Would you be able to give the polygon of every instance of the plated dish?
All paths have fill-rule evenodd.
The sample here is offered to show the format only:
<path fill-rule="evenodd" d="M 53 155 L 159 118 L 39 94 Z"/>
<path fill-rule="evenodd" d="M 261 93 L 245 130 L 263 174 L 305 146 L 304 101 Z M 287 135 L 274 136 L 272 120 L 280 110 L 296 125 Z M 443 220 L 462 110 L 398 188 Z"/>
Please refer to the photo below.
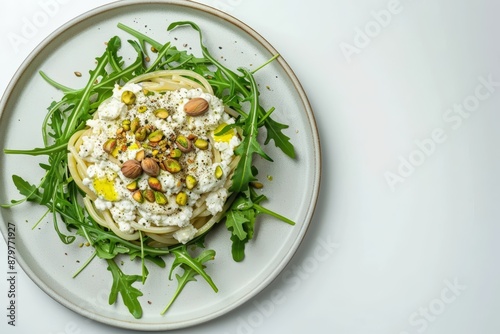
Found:
<path fill-rule="evenodd" d="M 265 189 L 267 212 L 279 212 L 285 215 L 259 216 L 253 240 L 246 245 L 246 258 L 235 263 L 234 241 L 222 225 L 208 219 L 180 233 L 156 239 L 146 231 L 134 240 L 141 245 L 133 256 L 144 255 L 144 240 L 185 244 L 198 235 L 206 223 L 212 231 L 207 234 L 201 233 L 205 245 L 213 253 L 202 253 L 198 280 L 177 296 L 174 276 L 160 266 L 144 266 L 145 256 L 142 261 L 86 261 L 95 255 L 84 232 L 74 236 L 62 227 L 56 234 L 52 225 L 44 219 L 44 209 L 24 202 L 30 209 L 28 214 L 20 206 L 2 210 L 2 231 L 5 232 L 7 222 L 14 222 L 18 228 L 18 260 L 31 278 L 49 295 L 71 309 L 93 319 L 120 327 L 148 330 L 172 329 L 193 325 L 212 319 L 233 309 L 259 292 L 277 276 L 297 249 L 311 219 L 319 189 L 320 171 L 319 140 L 312 112 L 298 80 L 276 50 L 259 35 L 241 22 L 210 7 L 183 1 L 134 2 L 126 1 L 98 8 L 65 25 L 37 48 L 16 74 L 2 101 L 0 140 L 2 148 L 28 149 L 43 146 L 46 138 L 37 139 L 26 134 L 39 133 L 46 114 L 33 112 L 33 106 L 48 106 L 61 99 L 61 91 L 68 93 L 67 87 L 82 87 L 96 72 L 84 72 L 95 67 L 95 57 L 108 47 L 112 36 L 124 41 L 130 38 L 131 30 L 145 51 L 141 35 L 162 43 L 171 42 L 178 49 L 190 54 L 207 56 L 206 50 L 211 50 L 214 59 L 228 69 L 244 68 L 242 76 L 248 79 L 246 85 L 259 92 L 258 101 L 271 109 L 274 121 L 291 126 L 284 131 L 296 149 L 291 160 L 282 144 L 268 144 L 262 157 L 272 157 L 273 163 L 269 164 L 263 159 L 254 159 L 253 168 L 260 171 L 258 189 Z M 217 147 L 218 138 L 234 132 L 233 138 L 248 139 L 247 125 L 229 126 L 238 121 L 228 117 L 201 133 L 177 133 L 168 137 L 172 141 L 163 148 L 155 145 L 167 137 L 168 129 L 157 123 L 154 128 L 148 128 L 147 139 L 138 137 L 121 152 L 115 151 L 117 137 L 107 137 L 99 146 L 104 152 L 124 165 L 129 161 L 136 163 L 128 169 L 115 172 L 123 176 L 127 187 L 135 181 L 137 189 L 127 188 L 123 195 L 142 205 L 148 198 L 147 189 L 153 194 L 150 202 L 157 206 L 165 204 L 162 197 L 169 197 L 174 209 L 184 208 L 190 198 L 196 203 L 196 181 L 191 189 L 187 176 L 193 176 L 191 171 L 185 173 L 182 178 L 149 183 L 147 178 L 158 178 L 161 169 L 173 174 L 169 163 L 181 160 L 161 160 L 159 154 L 172 155 L 186 143 L 185 138 L 193 152 L 201 152 L 208 147 Z M 33 183 L 44 177 L 37 163 L 46 164 L 41 156 L 2 156 L 2 181 L 6 186 L 0 196 L 1 203 L 7 203 L 17 191 L 11 179 L 20 163 L 31 167 L 29 174 Z M 117 87 L 112 93 L 139 119 L 140 108 L 152 109 L 148 115 L 162 119 L 161 106 L 153 107 L 146 101 L 152 88 L 148 86 L 147 92 L 137 89 L 144 79 Z M 142 273 L 141 295 L 134 296 L 133 301 L 117 300 L 118 290 L 109 294 L 110 286 L 115 287 L 116 280 L 110 280 L 109 270 L 115 279 L 122 272 Z M 82 174 L 80 189 L 87 188 L 101 199 L 113 202 L 118 188 L 105 183 L 102 178 L 91 177 L 86 168 L 68 167 L 74 179 Z M 230 159 L 224 165 L 223 158 L 210 174 L 214 184 L 232 180 L 232 184 L 214 189 L 225 199 L 222 189 L 237 193 L 252 180 L 255 173 L 239 173 L 246 175 L 245 182 L 235 181 Z M 190 100 L 209 101 L 214 97 L 196 86 L 191 92 L 184 87 L 182 107 L 191 119 L 198 118 L 199 106 L 186 107 Z M 92 160 L 84 152 L 89 142 L 99 140 L 86 133 L 74 138 L 73 166 L 78 166 L 78 158 Z M 121 54 L 125 61 L 132 64 L 137 57 L 137 48 L 122 46 Z M 140 228 L 136 225 L 118 223 L 116 234 L 123 232 L 133 236 Z M 250 118 L 258 100 L 248 96 L 246 118 Z M 125 92 L 132 92 L 135 98 L 145 99 L 142 104 L 136 105 L 123 98 Z M 176 305 L 161 316 L 158 308 L 177 298 Z M 98 112 L 102 119 L 112 119 L 117 108 Z M 213 217 L 224 210 L 211 203 L 205 203 Z M 120 119 L 123 131 L 128 132 L 134 119 Z M 106 207 L 106 201 L 83 202 L 86 207 Z M 133 223 L 151 226 L 150 217 L 141 213 L 143 219 Z M 153 146 L 139 159 L 140 145 Z M 64 82 L 64 86 L 59 84 L 47 85 L 47 75 L 54 82 Z M 141 300 L 140 315 L 133 305 Z M 293 227 L 278 220 L 298 222 Z M 134 276 L 135 287 L 139 287 L 139 276 Z M 292 179 L 295 191 L 290 191 L 289 183 Z M 167 183 L 178 190 L 167 191 Z M 195 29 L 177 28 L 181 24 Z M 171 266 L 176 267 L 176 262 L 170 258 Z M 155 227 L 167 227 L 155 222 Z M 143 161 L 155 162 L 144 166 Z M 85 263 L 84 270 L 80 271 L 81 263 Z M 257 153 L 261 150 L 251 143 Z M 207 109 L 216 110 L 216 104 Z M 159 183 L 164 189 L 155 189 Z M 107 292 L 109 299 L 101 298 Z M 215 256 L 218 260 L 208 263 Z M 148 174 L 143 180 L 138 177 Z"/>

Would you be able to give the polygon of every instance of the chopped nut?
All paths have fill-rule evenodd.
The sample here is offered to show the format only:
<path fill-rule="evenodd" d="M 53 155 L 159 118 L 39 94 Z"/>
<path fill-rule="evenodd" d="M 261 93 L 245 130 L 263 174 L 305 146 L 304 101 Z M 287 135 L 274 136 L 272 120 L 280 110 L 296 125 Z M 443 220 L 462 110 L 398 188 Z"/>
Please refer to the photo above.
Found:
<path fill-rule="evenodd" d="M 122 121 L 122 126 L 123 130 L 127 131 L 130 130 L 131 121 L 127 119 L 126 119 Z"/>
<path fill-rule="evenodd" d="M 192 148 L 192 144 L 190 140 L 184 136 L 183 135 L 179 135 L 178 137 L 177 135 L 176 142 L 175 140 L 178 149 L 182 151 L 184 153 L 190 152 Z"/>
<path fill-rule="evenodd" d="M 160 182 L 157 178 L 153 177 L 149 177 L 148 180 L 148 184 L 151 189 L 158 191 L 162 191 L 162 186 Z"/>
<path fill-rule="evenodd" d="M 155 195 L 153 190 L 151 189 L 145 189 L 142 194 L 143 197 L 149 202 L 155 202 Z"/>
<path fill-rule="evenodd" d="M 169 115 L 168 111 L 165 108 L 155 109 L 154 114 L 155 116 L 161 119 L 166 119 Z"/>
<path fill-rule="evenodd" d="M 197 184 L 198 181 L 197 180 L 194 176 L 190 175 L 187 175 L 185 181 L 186 187 L 188 190 L 192 190 Z"/>
<path fill-rule="evenodd" d="M 134 180 L 134 181 L 130 183 L 127 185 L 126 186 L 127 189 L 131 191 L 134 191 L 138 189 L 138 184 L 137 180 Z"/>
<path fill-rule="evenodd" d="M 138 119 L 137 117 L 133 119 L 130 124 L 130 129 L 134 134 L 140 126 L 140 122 L 139 117 Z"/>
<path fill-rule="evenodd" d="M 219 166 L 221 165 L 217 165 L 215 169 L 215 170 L 214 174 L 217 179 L 221 179 L 223 175 L 223 169 Z"/>
<path fill-rule="evenodd" d="M 148 137 L 148 140 L 151 142 L 157 142 L 161 141 L 164 135 L 163 131 L 161 130 L 155 130 L 157 131 L 153 131 Z"/>
<path fill-rule="evenodd" d="M 145 158 L 145 151 L 143 150 L 141 150 L 136 153 L 135 159 L 140 162 Z"/>
<path fill-rule="evenodd" d="M 156 191 L 154 192 L 155 198 L 156 203 L 160 205 L 164 205 L 168 203 L 168 199 L 167 198 L 163 193 Z"/>
<path fill-rule="evenodd" d="M 176 160 L 169 158 L 167 158 L 163 163 L 164 166 L 167 171 L 171 173 L 175 173 L 180 172 L 182 168 L 179 162 Z"/>
<path fill-rule="evenodd" d="M 250 185 L 251 186 L 256 189 L 261 189 L 265 186 L 260 182 L 256 181 L 253 181 L 249 183 Z"/>
<path fill-rule="evenodd" d="M 182 155 L 182 151 L 177 148 L 175 149 L 173 149 L 170 153 L 170 157 L 176 159 L 181 157 Z"/>
<path fill-rule="evenodd" d="M 127 90 L 128 91 L 124 91 L 121 96 L 121 101 L 127 105 L 130 105 L 135 103 L 136 99 L 136 95 L 132 92 Z"/>
<path fill-rule="evenodd" d="M 195 140 L 194 145 L 196 147 L 202 150 L 206 150 L 208 147 L 208 141 L 200 138 L 199 138 Z"/>
<path fill-rule="evenodd" d="M 117 144 L 117 140 L 114 138 L 109 138 L 103 145 L 103 149 L 106 153 L 111 154 L 115 148 Z"/>
<path fill-rule="evenodd" d="M 132 197 L 135 201 L 139 203 L 143 203 L 144 201 L 143 195 L 142 194 L 140 190 L 136 190 L 132 195 Z"/>
<path fill-rule="evenodd" d="M 135 139 L 139 141 L 144 141 L 148 135 L 148 132 L 146 127 L 140 127 L 135 133 Z"/>
<path fill-rule="evenodd" d="M 177 194 L 176 199 L 176 203 L 181 206 L 183 206 L 187 204 L 188 197 L 186 193 L 185 192 L 181 192 Z"/>

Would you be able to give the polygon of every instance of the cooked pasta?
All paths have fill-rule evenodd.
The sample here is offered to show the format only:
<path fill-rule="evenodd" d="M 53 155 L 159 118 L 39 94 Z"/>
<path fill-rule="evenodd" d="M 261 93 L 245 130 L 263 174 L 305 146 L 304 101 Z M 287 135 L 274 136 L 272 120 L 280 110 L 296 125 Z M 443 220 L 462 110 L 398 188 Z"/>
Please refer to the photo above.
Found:
<path fill-rule="evenodd" d="M 87 121 L 87 128 L 74 134 L 68 144 L 68 164 L 72 178 L 85 195 L 84 204 L 90 216 L 97 222 L 125 240 L 137 240 L 142 236 L 148 236 L 152 246 L 160 247 L 187 242 L 210 229 L 224 214 L 231 202 L 230 192 L 231 176 L 238 162 L 233 150 L 240 142 L 240 137 L 234 127 L 227 131 L 220 131 L 227 125 L 235 122 L 234 114 L 215 96 L 209 83 L 199 74 L 186 70 L 167 70 L 140 75 L 124 85 L 115 87 L 112 96 L 101 104 L 91 120 Z"/>

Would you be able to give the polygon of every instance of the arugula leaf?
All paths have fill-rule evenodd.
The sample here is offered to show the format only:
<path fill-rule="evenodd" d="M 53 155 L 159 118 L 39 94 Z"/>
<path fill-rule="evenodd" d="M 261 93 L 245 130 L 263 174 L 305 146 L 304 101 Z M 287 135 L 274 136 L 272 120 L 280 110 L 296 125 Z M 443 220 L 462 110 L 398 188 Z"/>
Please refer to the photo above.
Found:
<path fill-rule="evenodd" d="M 258 106 L 258 90 L 257 85 L 253 76 L 248 70 L 241 68 L 240 70 L 243 72 L 250 83 L 250 90 L 252 93 L 250 96 L 250 110 L 247 117 L 242 127 L 244 140 L 235 150 L 235 154 L 241 157 L 232 177 L 232 184 L 229 190 L 233 192 L 247 191 L 249 182 L 256 180 L 252 173 L 253 159 L 253 154 L 256 153 L 267 160 L 272 161 L 272 160 L 262 149 L 257 139 L 258 133 Z"/>
<path fill-rule="evenodd" d="M 182 245 L 181 247 L 171 251 L 175 255 L 175 259 L 171 267 L 169 278 L 170 280 L 174 269 L 180 265 L 184 268 L 190 268 L 203 277 L 216 293 L 218 289 L 215 284 L 212 280 L 210 276 L 205 272 L 203 264 L 199 258 L 192 258 L 187 249 L 187 245 Z M 213 259 L 215 256 L 215 251 L 211 251 L 212 257 Z"/>
<path fill-rule="evenodd" d="M 232 234 L 230 238 L 232 242 L 231 249 L 232 257 L 235 262 L 240 262 L 244 260 L 245 254 L 245 246 L 249 239 L 246 238 L 242 240 L 236 235 Z"/>
<path fill-rule="evenodd" d="M 125 275 L 115 262 L 114 260 L 108 258 L 108 270 L 111 271 L 113 278 L 113 282 L 108 301 L 110 305 L 114 304 L 117 300 L 118 292 L 122 296 L 122 300 L 127 307 L 130 313 L 137 319 L 141 318 L 143 313 L 142 307 L 138 299 L 143 293 L 131 285 L 134 283 L 142 280 L 141 275 Z"/>
<path fill-rule="evenodd" d="M 245 229 L 245 224 L 250 222 L 250 221 L 241 210 L 229 210 L 226 215 L 226 227 L 231 230 L 236 237 L 240 240 L 244 240 L 247 236 L 247 232 Z"/>
<path fill-rule="evenodd" d="M 35 186 L 26 181 L 21 177 L 17 175 L 13 175 L 12 177 L 14 185 L 15 185 L 21 195 L 25 196 L 25 198 L 17 201 L 12 201 L 11 203 L 15 205 L 23 202 L 27 200 L 39 202 L 40 200 L 40 196 L 38 192 L 38 188 Z M 8 205 L 11 206 L 13 205 Z"/>
<path fill-rule="evenodd" d="M 182 276 L 176 274 L 176 278 L 178 282 L 177 288 L 172 298 L 161 313 L 161 314 L 165 314 L 187 284 L 191 281 L 196 281 L 195 275 L 200 275 L 208 282 L 215 292 L 219 291 L 210 277 L 206 273 L 204 270 L 204 263 L 215 258 L 215 250 L 205 250 L 195 258 L 192 258 L 188 253 L 186 245 L 177 250 L 173 251 L 176 257 L 168 278 L 170 279 L 174 268 L 180 265 L 184 271 Z"/>
<path fill-rule="evenodd" d="M 261 214 L 267 214 L 291 225 L 295 224 L 293 221 L 266 208 L 258 204 L 267 198 L 263 195 L 258 195 L 252 188 L 248 188 L 248 190 L 239 193 L 237 198 L 233 202 L 228 210 L 225 214 L 226 224 L 227 229 L 231 232 L 232 250 L 233 261 L 240 262 L 245 258 L 245 244 L 253 238 L 255 225 L 257 216 Z"/>

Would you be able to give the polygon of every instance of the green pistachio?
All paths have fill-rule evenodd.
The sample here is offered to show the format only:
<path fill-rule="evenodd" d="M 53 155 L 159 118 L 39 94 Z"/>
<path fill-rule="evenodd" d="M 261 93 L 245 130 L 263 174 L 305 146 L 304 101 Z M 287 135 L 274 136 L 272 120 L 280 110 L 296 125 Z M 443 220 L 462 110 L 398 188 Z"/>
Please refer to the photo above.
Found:
<path fill-rule="evenodd" d="M 135 103 L 136 99 L 136 95 L 132 92 L 127 90 L 128 91 L 124 91 L 121 96 L 121 101 L 127 105 L 131 105 Z"/>

